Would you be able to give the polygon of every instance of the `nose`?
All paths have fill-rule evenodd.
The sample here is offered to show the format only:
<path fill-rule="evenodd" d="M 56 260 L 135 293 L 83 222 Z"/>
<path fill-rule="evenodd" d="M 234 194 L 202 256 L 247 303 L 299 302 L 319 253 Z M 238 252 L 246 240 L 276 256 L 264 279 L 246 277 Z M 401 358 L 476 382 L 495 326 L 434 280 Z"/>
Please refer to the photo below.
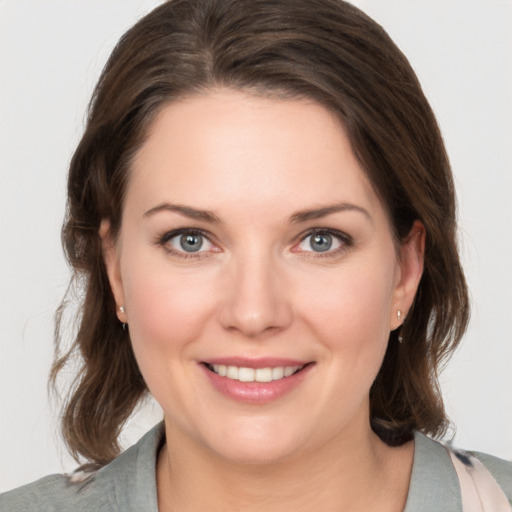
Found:
<path fill-rule="evenodd" d="M 255 339 L 284 330 L 289 326 L 292 320 L 292 309 L 288 296 L 284 277 L 277 262 L 272 262 L 270 257 L 255 256 L 251 258 L 242 258 L 232 263 L 226 277 L 222 303 L 219 312 L 221 324 L 226 330 L 238 332 L 249 338 Z"/>

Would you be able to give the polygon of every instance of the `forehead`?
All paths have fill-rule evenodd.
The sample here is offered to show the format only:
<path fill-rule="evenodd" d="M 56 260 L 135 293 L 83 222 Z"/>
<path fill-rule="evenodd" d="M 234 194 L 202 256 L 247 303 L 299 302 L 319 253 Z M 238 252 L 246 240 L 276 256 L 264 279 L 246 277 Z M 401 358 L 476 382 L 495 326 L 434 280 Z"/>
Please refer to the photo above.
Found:
<path fill-rule="evenodd" d="M 169 104 L 159 113 L 149 131 L 145 142 L 135 158 L 127 194 L 127 203 L 134 200 L 142 207 L 152 208 L 156 203 L 169 201 L 212 210 L 251 210 L 255 206 L 285 215 L 291 210 L 344 201 L 358 202 L 368 210 L 382 210 L 381 205 L 357 160 L 342 125 L 332 113 L 317 103 L 302 99 L 281 99 L 265 98 L 235 91 L 221 90 L 193 96 Z"/>

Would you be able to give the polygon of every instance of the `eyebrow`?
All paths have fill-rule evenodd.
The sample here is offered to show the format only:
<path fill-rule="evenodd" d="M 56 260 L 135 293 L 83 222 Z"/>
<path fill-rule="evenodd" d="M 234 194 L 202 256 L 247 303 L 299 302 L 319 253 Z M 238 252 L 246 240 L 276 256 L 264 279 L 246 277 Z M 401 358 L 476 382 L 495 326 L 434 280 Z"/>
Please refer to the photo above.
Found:
<path fill-rule="evenodd" d="M 165 211 L 177 213 L 195 220 L 201 220 L 210 223 L 219 224 L 221 223 L 221 219 L 211 211 L 193 208 L 189 206 L 171 204 L 169 203 L 163 203 L 156 206 L 144 213 L 144 217 L 149 217 L 157 213 Z"/>
<path fill-rule="evenodd" d="M 360 212 L 371 221 L 371 217 L 367 210 L 359 206 L 349 203 L 343 202 L 324 207 L 304 210 L 296 212 L 290 216 L 290 223 L 295 224 L 322 218 L 331 214 L 346 211 L 353 211 Z M 163 203 L 152 208 L 144 213 L 144 217 L 149 217 L 157 213 L 166 211 L 180 214 L 195 220 L 199 220 L 215 224 L 222 224 L 221 220 L 214 212 L 207 210 L 197 209 L 189 206 L 167 203 Z"/>
<path fill-rule="evenodd" d="M 346 211 L 353 211 L 361 213 L 371 221 L 373 221 L 368 211 L 362 207 L 349 203 L 344 202 L 342 203 L 337 203 L 329 206 L 312 209 L 303 210 L 295 213 L 290 217 L 290 223 L 300 223 L 325 217 L 331 214 Z"/>

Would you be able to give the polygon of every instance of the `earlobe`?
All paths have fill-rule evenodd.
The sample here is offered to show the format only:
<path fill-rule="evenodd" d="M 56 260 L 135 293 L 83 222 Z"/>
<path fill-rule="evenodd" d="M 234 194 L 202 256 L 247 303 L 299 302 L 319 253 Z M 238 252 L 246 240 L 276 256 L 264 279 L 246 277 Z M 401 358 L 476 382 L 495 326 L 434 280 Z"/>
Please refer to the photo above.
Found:
<path fill-rule="evenodd" d="M 423 223 L 417 220 L 414 223 L 407 237 L 400 247 L 400 276 L 395 289 L 395 293 L 394 306 L 391 315 L 391 330 L 395 329 L 400 326 L 412 305 L 423 273 L 426 237 L 426 231 Z M 397 310 L 400 310 L 400 315 L 397 315 Z"/>
<path fill-rule="evenodd" d="M 119 257 L 116 244 L 111 235 L 110 226 L 110 222 L 104 218 L 100 225 L 99 234 L 102 241 L 102 247 L 103 257 L 110 285 L 116 304 L 116 309 L 119 320 L 123 323 L 127 323 L 126 313 L 124 305 L 124 295 L 119 261 Z"/>

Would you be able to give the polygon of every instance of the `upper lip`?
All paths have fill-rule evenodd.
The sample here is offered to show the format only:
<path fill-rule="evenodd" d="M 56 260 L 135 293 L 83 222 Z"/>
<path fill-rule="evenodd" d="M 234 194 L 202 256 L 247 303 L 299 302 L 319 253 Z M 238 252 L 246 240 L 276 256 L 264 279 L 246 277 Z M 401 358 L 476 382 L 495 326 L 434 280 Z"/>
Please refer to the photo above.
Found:
<path fill-rule="evenodd" d="M 299 366 L 304 366 L 313 361 L 307 361 L 292 359 L 270 357 L 256 358 L 252 359 L 239 357 L 221 357 L 217 358 L 212 358 L 201 362 L 212 365 L 218 365 L 242 367 L 256 369 L 261 368 L 276 367 Z"/>

